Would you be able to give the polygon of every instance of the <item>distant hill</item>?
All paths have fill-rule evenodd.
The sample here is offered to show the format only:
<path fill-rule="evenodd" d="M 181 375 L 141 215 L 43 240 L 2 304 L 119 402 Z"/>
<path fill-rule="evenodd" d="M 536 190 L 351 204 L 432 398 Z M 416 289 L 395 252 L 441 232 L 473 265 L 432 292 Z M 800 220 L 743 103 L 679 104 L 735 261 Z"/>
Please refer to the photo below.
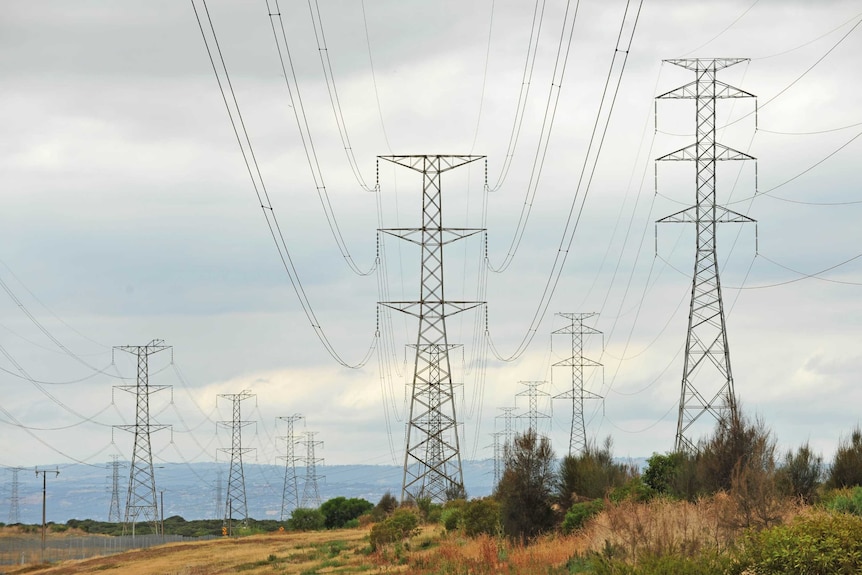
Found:
<path fill-rule="evenodd" d="M 221 518 L 223 511 L 216 512 L 216 487 L 220 469 L 222 480 L 222 502 L 226 494 L 227 464 L 206 463 L 178 464 L 164 463 L 155 470 L 158 491 L 164 490 L 165 517 L 179 515 L 189 520 Z M 107 520 L 111 501 L 111 469 L 76 464 L 60 468 L 60 476 L 48 478 L 47 520 L 62 524 L 70 519 L 84 519 Z M 317 472 L 325 477 L 318 484 L 322 501 L 338 496 L 363 498 L 375 504 L 386 491 L 399 497 L 402 478 L 402 467 L 389 465 L 335 465 L 318 467 Z M 245 463 L 244 470 L 249 516 L 259 519 L 278 519 L 280 515 L 284 475 L 283 466 L 251 464 Z M 36 524 L 41 522 L 41 496 L 42 482 L 32 471 L 22 470 L 19 474 L 19 514 L 22 523 Z M 489 496 L 493 488 L 493 460 L 463 462 L 465 484 L 469 497 Z M 8 521 L 9 513 L 11 476 L 7 474 L 3 479 L 0 504 L 0 521 Z M 122 514 L 128 487 L 128 464 L 121 472 L 119 500 Z M 297 470 L 300 495 L 303 487 L 305 469 L 300 466 Z"/>

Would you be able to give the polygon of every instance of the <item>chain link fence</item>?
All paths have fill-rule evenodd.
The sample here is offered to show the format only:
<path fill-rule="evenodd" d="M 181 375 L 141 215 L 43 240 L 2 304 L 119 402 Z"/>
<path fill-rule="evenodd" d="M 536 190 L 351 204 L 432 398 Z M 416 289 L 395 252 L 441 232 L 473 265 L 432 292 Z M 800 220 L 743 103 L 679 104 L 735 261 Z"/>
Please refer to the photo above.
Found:
<path fill-rule="evenodd" d="M 41 536 L 16 536 L 0 537 L 0 565 L 19 565 L 44 562 L 52 562 L 75 559 L 85 559 L 90 557 L 110 555 L 130 550 L 147 548 L 166 543 L 186 541 L 201 541 L 214 539 L 218 536 L 190 537 L 175 535 L 97 536 L 72 536 L 47 538 L 43 556 Z"/>

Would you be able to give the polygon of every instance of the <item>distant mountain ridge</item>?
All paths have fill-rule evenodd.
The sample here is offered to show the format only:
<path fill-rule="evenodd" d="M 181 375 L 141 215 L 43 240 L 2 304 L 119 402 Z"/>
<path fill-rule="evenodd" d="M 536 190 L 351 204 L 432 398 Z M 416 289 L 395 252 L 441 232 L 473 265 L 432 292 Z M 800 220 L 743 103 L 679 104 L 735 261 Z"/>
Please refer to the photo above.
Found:
<path fill-rule="evenodd" d="M 164 517 L 178 515 L 188 520 L 221 518 L 223 510 L 216 512 L 217 484 L 220 470 L 222 479 L 221 498 L 223 503 L 227 488 L 228 465 L 224 463 L 162 463 L 155 470 L 157 491 L 164 491 Z M 47 521 L 63 523 L 70 519 L 92 519 L 107 522 L 111 499 L 111 471 L 107 468 L 75 464 L 59 468 L 60 476 L 50 476 L 47 483 Z M 375 504 L 387 490 L 398 498 L 402 479 L 402 467 L 390 465 L 334 465 L 316 468 L 322 478 L 317 482 L 322 501 L 338 496 L 363 498 Z M 243 467 L 249 516 L 258 519 L 278 519 L 280 515 L 284 477 L 284 466 L 245 463 Z M 41 524 L 42 480 L 22 469 L 19 473 L 18 493 L 20 523 Z M 493 488 L 493 460 L 462 462 L 466 490 L 471 498 L 489 495 Z M 3 477 L 0 521 L 8 521 L 10 509 L 11 475 Z M 124 510 L 129 478 L 127 465 L 121 472 L 119 494 L 121 515 Z M 304 483 L 305 468 L 296 468 L 300 496 Z"/>

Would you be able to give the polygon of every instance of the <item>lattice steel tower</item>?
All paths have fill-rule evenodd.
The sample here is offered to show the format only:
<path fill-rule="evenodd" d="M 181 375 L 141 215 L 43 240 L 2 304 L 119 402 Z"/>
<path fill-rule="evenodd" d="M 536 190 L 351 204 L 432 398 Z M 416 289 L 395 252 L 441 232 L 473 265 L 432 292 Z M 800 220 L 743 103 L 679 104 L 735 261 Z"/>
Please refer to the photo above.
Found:
<path fill-rule="evenodd" d="M 303 508 L 318 508 L 321 504 L 321 498 L 319 493 L 318 480 L 324 477 L 317 474 L 317 463 L 323 463 L 323 458 L 316 458 L 315 453 L 316 447 L 323 446 L 323 441 L 314 441 L 314 436 L 317 432 L 306 431 L 302 433 L 306 438 L 301 443 L 306 446 L 306 456 L 304 459 L 306 470 L 306 474 L 300 506 Z"/>
<path fill-rule="evenodd" d="M 539 387 L 548 382 L 542 381 L 521 381 L 519 383 L 527 387 L 524 391 L 517 393 L 515 397 L 528 397 L 529 406 L 527 412 L 521 414 L 517 417 L 528 420 L 528 429 L 533 431 L 539 437 L 538 424 L 538 419 L 550 419 L 549 414 L 538 412 L 538 397 L 548 397 L 549 393 L 539 390 Z"/>
<path fill-rule="evenodd" d="M 696 449 L 696 439 L 691 436 L 691 426 L 706 413 L 725 424 L 737 420 L 737 412 L 716 250 L 716 224 L 729 222 L 742 223 L 755 222 L 750 217 L 732 211 L 716 203 L 716 162 L 727 160 L 754 160 L 752 156 L 716 142 L 716 105 L 718 99 L 755 97 L 749 93 L 716 80 L 717 71 L 747 60 L 742 58 L 718 59 L 674 59 L 665 61 L 694 72 L 696 77 L 693 82 L 660 95 L 656 99 L 694 99 L 696 106 L 696 143 L 661 157 L 656 161 L 694 161 L 696 165 L 696 204 L 662 219 L 658 223 L 694 223 L 696 227 L 696 251 L 675 447 L 676 451 Z"/>
<path fill-rule="evenodd" d="M 127 352 L 137 356 L 137 385 L 122 385 L 115 388 L 136 394 L 136 421 L 134 425 L 119 425 L 115 427 L 134 433 L 134 446 L 130 466 L 130 477 L 123 522 L 124 534 L 131 523 L 133 534 L 135 525 L 140 515 L 150 523 L 155 535 L 161 532 L 157 502 L 150 434 L 170 426 L 151 423 L 149 412 L 149 395 L 171 387 L 166 385 L 150 385 L 148 378 L 148 360 L 149 356 L 171 348 L 160 339 L 155 339 L 143 346 L 115 346 L 114 349 Z"/>
<path fill-rule="evenodd" d="M 303 415 L 295 414 L 295 415 L 284 417 L 278 417 L 277 419 L 285 422 L 287 427 L 285 435 L 279 438 L 285 441 L 285 455 L 277 459 L 283 459 L 285 463 L 283 492 L 282 497 L 280 519 L 283 521 L 289 518 L 291 510 L 299 507 L 299 497 L 296 470 L 296 458 L 294 448 L 296 444 L 296 438 L 294 434 L 294 423 L 302 419 Z"/>
<path fill-rule="evenodd" d="M 112 485 L 111 498 L 108 516 L 108 522 L 120 523 L 122 519 L 120 513 L 119 490 L 119 471 L 122 464 L 119 460 L 119 456 L 113 455 L 109 464 L 111 471 L 111 487 Z"/>
<path fill-rule="evenodd" d="M 242 428 L 253 423 L 252 421 L 242 421 L 241 414 L 241 402 L 255 396 L 248 389 L 235 394 L 219 394 L 217 396 L 230 400 L 232 404 L 232 421 L 219 421 L 217 424 L 231 428 L 231 449 L 219 448 L 219 451 L 230 453 L 230 461 L 224 519 L 227 522 L 238 518 L 243 524 L 247 523 L 248 513 L 242 455 L 253 450 L 253 448 L 242 448 Z"/>
<path fill-rule="evenodd" d="M 572 322 L 567 326 L 551 333 L 555 335 L 571 335 L 571 356 L 553 364 L 553 367 L 569 367 L 571 375 L 571 388 L 565 392 L 554 396 L 554 399 L 570 399 L 572 403 L 572 413 L 569 448 L 568 455 L 585 453 L 587 448 L 587 441 L 584 417 L 584 400 L 591 399 L 602 399 L 601 395 L 584 390 L 584 368 L 601 367 L 601 364 L 583 356 L 583 347 L 585 336 L 589 335 L 602 334 L 598 330 L 584 325 L 584 320 L 594 317 L 597 313 L 559 313 L 555 314 Z"/>
<path fill-rule="evenodd" d="M 22 468 L 8 468 L 12 475 L 11 481 L 10 500 L 10 504 L 8 520 L 9 525 L 20 524 L 20 507 L 19 486 L 18 473 Z"/>
<path fill-rule="evenodd" d="M 403 474 L 401 500 L 426 498 L 439 502 L 445 501 L 448 494 L 463 493 L 464 489 L 452 376 L 449 355 L 450 346 L 446 331 L 446 317 L 479 306 L 484 302 L 453 301 L 444 299 L 443 263 L 444 245 L 483 232 L 483 229 L 443 228 L 441 174 L 485 157 L 466 155 L 406 155 L 402 156 L 378 156 L 385 160 L 421 173 L 423 179 L 422 224 L 419 228 L 384 229 L 380 231 L 414 243 L 421 247 L 421 264 L 420 297 L 419 301 L 379 302 L 387 307 L 416 316 L 419 321 Z"/>

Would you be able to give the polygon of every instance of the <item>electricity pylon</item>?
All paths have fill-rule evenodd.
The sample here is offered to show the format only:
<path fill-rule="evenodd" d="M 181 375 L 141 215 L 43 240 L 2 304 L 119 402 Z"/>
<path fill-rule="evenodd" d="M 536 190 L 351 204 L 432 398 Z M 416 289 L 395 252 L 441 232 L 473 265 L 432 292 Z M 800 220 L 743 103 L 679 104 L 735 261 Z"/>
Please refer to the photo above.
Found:
<path fill-rule="evenodd" d="M 597 313 L 557 313 L 558 316 L 568 319 L 571 323 L 567 326 L 551 333 L 555 335 L 571 335 L 571 356 L 553 364 L 553 367 L 569 367 L 571 371 L 571 388 L 565 392 L 554 396 L 554 399 L 572 399 L 572 414 L 569 447 L 568 455 L 585 453 L 588 445 L 584 417 L 584 399 L 602 399 L 601 395 L 584 390 L 584 367 L 601 367 L 601 364 L 583 356 L 583 347 L 585 335 L 602 334 L 598 330 L 584 325 L 584 320 L 594 317 Z"/>
<path fill-rule="evenodd" d="M 231 428 L 231 449 L 219 448 L 219 451 L 230 452 L 230 465 L 228 477 L 227 493 L 224 520 L 231 523 L 239 512 L 238 518 L 243 524 L 247 523 L 248 513 L 242 455 L 253 450 L 253 448 L 242 448 L 242 428 L 254 422 L 241 420 L 241 402 L 255 396 L 248 390 L 234 394 L 219 394 L 217 396 L 230 400 L 232 404 L 232 421 L 219 421 L 217 424 Z"/>
<path fill-rule="evenodd" d="M 111 487 L 112 485 L 111 498 L 108 516 L 108 522 L 120 523 L 122 519 L 120 513 L 119 490 L 119 470 L 122 464 L 119 460 L 119 456 L 113 455 L 109 464 L 111 471 Z"/>
<path fill-rule="evenodd" d="M 8 520 L 9 525 L 20 524 L 20 509 L 19 486 L 18 473 L 22 468 L 9 468 L 9 470 L 12 474 L 11 483 L 10 500 L 10 504 Z"/>
<path fill-rule="evenodd" d="M 306 456 L 304 459 L 306 470 L 306 474 L 300 506 L 303 508 L 317 508 L 321 505 L 321 501 L 318 484 L 318 480 L 324 477 L 317 474 L 317 463 L 322 463 L 324 459 L 315 457 L 315 450 L 317 446 L 323 446 L 323 441 L 314 441 L 314 436 L 317 432 L 306 431 L 302 433 L 306 438 L 300 442 L 306 446 Z"/>
<path fill-rule="evenodd" d="M 160 339 L 154 339 L 144 346 L 115 346 L 114 349 L 131 353 L 137 356 L 137 385 L 123 385 L 114 387 L 121 390 L 136 393 L 136 419 L 134 425 L 119 425 L 115 427 L 134 433 L 134 446 L 130 466 L 130 477 L 123 522 L 123 533 L 131 523 L 133 535 L 138 517 L 143 514 L 143 518 L 151 524 L 154 534 L 159 534 L 161 530 L 158 511 L 150 434 L 170 426 L 150 423 L 149 398 L 150 394 L 169 388 L 167 385 L 150 385 L 148 378 L 148 360 L 149 356 L 171 348 Z"/>
<path fill-rule="evenodd" d="M 493 475 L 495 489 L 501 480 L 504 467 L 504 442 L 505 433 L 501 431 L 491 433 L 493 441 Z"/>
<path fill-rule="evenodd" d="M 464 493 L 463 477 L 449 352 L 450 348 L 446 330 L 446 317 L 480 306 L 483 302 L 444 300 L 443 261 L 444 245 L 483 232 L 483 229 L 444 228 L 442 221 L 442 201 L 441 174 L 485 157 L 466 155 L 405 155 L 401 156 L 379 156 L 379 158 L 421 173 L 423 178 L 422 225 L 417 228 L 382 229 L 378 230 L 421 246 L 420 300 L 416 301 L 379 302 L 384 306 L 416 316 L 419 321 L 403 474 L 401 500 L 427 498 L 442 503 L 452 495 Z"/>
<path fill-rule="evenodd" d="M 538 425 L 538 418 L 547 419 L 551 417 L 547 414 L 538 412 L 538 397 L 546 397 L 550 394 L 539 390 L 539 387 L 548 382 L 540 381 L 523 381 L 518 382 L 528 388 L 516 394 L 516 397 L 528 397 L 529 405 L 528 410 L 517 417 L 528 420 L 528 429 L 539 436 Z"/>
<path fill-rule="evenodd" d="M 743 58 L 719 59 L 674 59 L 665 61 L 694 72 L 696 76 L 694 81 L 658 96 L 657 99 L 694 99 L 696 104 L 696 143 L 660 157 L 656 161 L 694 161 L 696 165 L 696 204 L 662 219 L 658 223 L 694 223 L 696 227 L 696 252 L 675 445 L 677 451 L 696 450 L 696 438 L 691 437 L 690 428 L 702 416 L 707 413 L 726 426 L 738 418 L 732 374 L 724 308 L 722 299 L 716 250 L 716 223 L 748 223 L 756 220 L 716 204 L 716 162 L 728 160 L 754 160 L 752 156 L 716 142 L 716 104 L 718 99 L 755 97 L 750 93 L 716 80 L 717 71 L 747 60 Z"/>
<path fill-rule="evenodd" d="M 296 438 L 294 434 L 294 423 L 302 419 L 303 415 L 298 414 L 290 416 L 276 418 L 285 422 L 287 427 L 285 435 L 279 438 L 285 441 L 285 455 L 277 459 L 283 459 L 285 463 L 283 492 L 280 517 L 281 521 L 285 521 L 289 517 L 291 510 L 299 507 L 299 497 L 296 473 L 296 458 L 294 449 L 296 442 Z"/>

